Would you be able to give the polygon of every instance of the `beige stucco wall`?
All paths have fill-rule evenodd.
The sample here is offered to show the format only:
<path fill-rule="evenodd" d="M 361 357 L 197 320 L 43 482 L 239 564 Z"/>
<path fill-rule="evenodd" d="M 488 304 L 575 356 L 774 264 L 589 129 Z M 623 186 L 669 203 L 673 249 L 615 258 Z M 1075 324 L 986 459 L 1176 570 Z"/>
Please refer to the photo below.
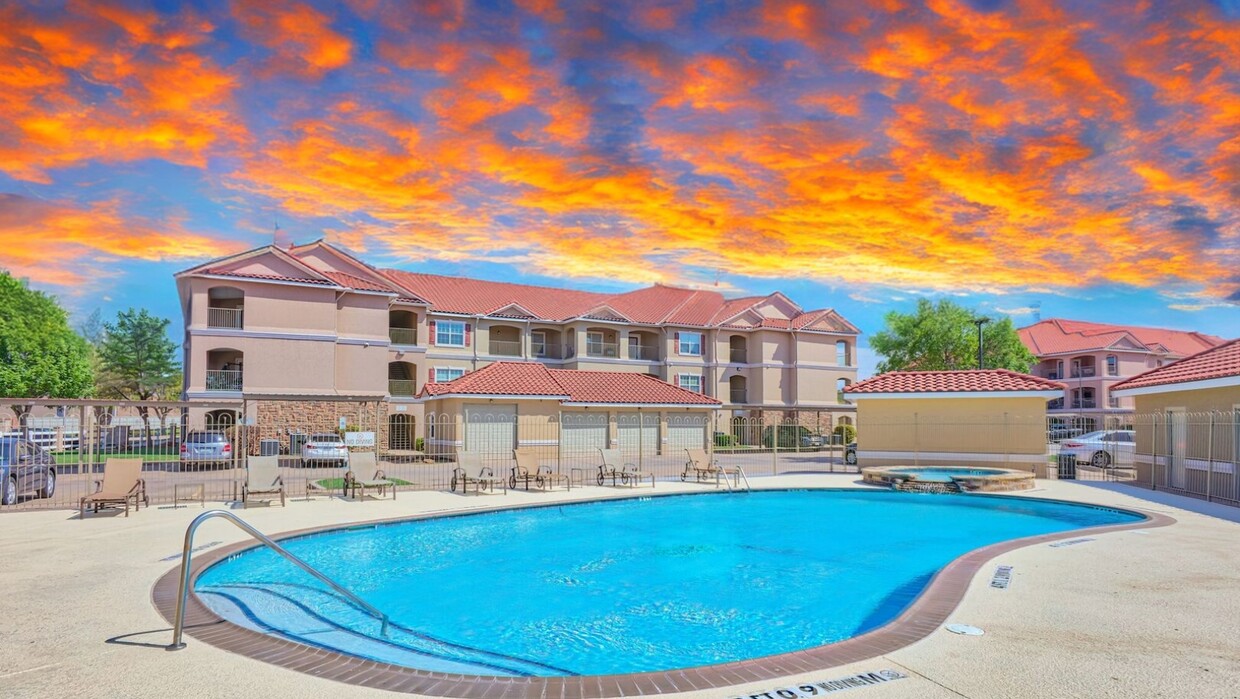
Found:
<path fill-rule="evenodd" d="M 1185 456 L 1190 459 L 1230 462 L 1240 458 L 1240 452 L 1237 448 L 1235 422 L 1240 419 L 1240 386 L 1168 392 L 1135 396 L 1136 414 L 1133 425 L 1135 433 L 1137 454 L 1135 461 L 1142 474 L 1148 477 L 1152 454 L 1163 455 L 1168 454 L 1167 411 L 1187 413 L 1185 420 Z M 1210 438 L 1212 420 L 1214 424 L 1212 446 Z"/>
<path fill-rule="evenodd" d="M 311 334 L 335 332 L 337 322 L 334 290 L 312 287 L 197 278 L 189 280 L 189 294 L 191 298 L 191 310 L 190 327 L 206 328 L 208 320 L 208 289 L 215 287 L 230 287 L 244 291 L 244 329 L 248 331 L 279 331 Z"/>
<path fill-rule="evenodd" d="M 361 338 L 368 338 L 383 342 L 388 342 L 388 297 L 379 295 L 347 293 L 343 295 L 337 303 L 337 321 L 336 332 L 340 337 Z"/>

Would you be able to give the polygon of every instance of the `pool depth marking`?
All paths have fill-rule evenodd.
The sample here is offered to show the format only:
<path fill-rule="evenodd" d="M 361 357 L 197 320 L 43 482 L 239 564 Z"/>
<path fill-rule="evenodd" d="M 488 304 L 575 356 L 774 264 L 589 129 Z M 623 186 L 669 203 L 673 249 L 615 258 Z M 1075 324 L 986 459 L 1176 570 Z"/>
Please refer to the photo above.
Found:
<path fill-rule="evenodd" d="M 1007 589 L 1010 583 L 1013 566 L 1002 565 L 997 567 L 990 584 L 990 587 L 1000 589 Z"/>
<path fill-rule="evenodd" d="M 909 676 L 891 669 L 882 669 L 874 672 L 858 674 L 842 678 L 773 689 L 769 691 L 731 697 L 730 699 L 803 699 L 907 678 Z"/>

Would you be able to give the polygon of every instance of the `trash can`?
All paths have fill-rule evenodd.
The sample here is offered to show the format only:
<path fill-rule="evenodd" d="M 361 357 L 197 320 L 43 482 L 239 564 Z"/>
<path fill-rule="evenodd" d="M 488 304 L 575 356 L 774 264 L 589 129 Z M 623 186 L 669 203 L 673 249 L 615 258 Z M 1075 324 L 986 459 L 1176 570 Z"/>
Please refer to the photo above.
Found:
<path fill-rule="evenodd" d="M 308 440 L 308 434 L 304 433 L 291 433 L 289 436 L 289 454 L 292 456 L 300 456 L 302 447 Z"/>
<path fill-rule="evenodd" d="M 262 439 L 260 442 L 260 456 L 278 456 L 280 448 L 278 439 Z"/>

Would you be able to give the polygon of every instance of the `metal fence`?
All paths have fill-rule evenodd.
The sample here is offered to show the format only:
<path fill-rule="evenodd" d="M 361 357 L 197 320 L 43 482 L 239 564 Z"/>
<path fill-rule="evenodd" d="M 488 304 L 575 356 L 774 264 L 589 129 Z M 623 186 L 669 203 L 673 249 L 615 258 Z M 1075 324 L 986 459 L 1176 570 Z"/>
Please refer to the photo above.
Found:
<path fill-rule="evenodd" d="M 569 477 L 574 486 L 597 484 L 602 449 L 614 450 L 619 461 L 664 481 L 681 480 L 691 448 L 726 467 L 741 467 L 749 477 L 791 473 L 854 473 L 866 464 L 981 465 L 1034 471 L 1039 477 L 1120 481 L 1240 506 L 1240 481 L 1234 477 L 1240 458 L 1238 411 L 1121 416 L 1112 429 L 1082 434 L 1059 417 L 999 415 L 916 415 L 869 420 L 857 427 L 840 415 L 806 413 L 791 419 L 734 416 L 726 411 L 585 410 L 548 409 L 544 412 L 466 406 L 460 414 L 414 415 L 380 401 L 251 400 L 213 403 L 149 403 L 0 400 L 0 444 L 21 444 L 30 453 L 0 460 L 0 476 L 15 483 L 13 498 L 0 511 L 76 507 L 81 497 L 95 491 L 109 458 L 141 458 L 146 492 L 152 506 L 185 501 L 233 501 L 239 497 L 247 456 L 277 456 L 288 497 L 297 499 L 315 491 L 340 492 L 350 453 L 375 451 L 380 469 L 403 490 L 448 490 L 462 452 L 476 456 L 495 476 L 509 479 L 515 465 L 513 449 L 524 449 L 539 465 Z M 310 451 L 306 445 L 326 446 L 327 451 Z M 39 471 L 55 474 L 51 484 Z"/>

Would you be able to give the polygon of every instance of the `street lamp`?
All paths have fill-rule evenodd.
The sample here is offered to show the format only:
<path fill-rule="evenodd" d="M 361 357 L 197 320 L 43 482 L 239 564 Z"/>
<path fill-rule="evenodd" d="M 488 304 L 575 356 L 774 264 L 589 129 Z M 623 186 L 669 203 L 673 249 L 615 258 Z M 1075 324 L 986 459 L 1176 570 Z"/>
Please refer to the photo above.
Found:
<path fill-rule="evenodd" d="M 978 349 L 977 362 L 979 370 L 984 368 L 983 355 L 983 331 L 982 326 L 991 320 L 985 316 L 971 320 L 977 326 L 978 344 Z"/>

